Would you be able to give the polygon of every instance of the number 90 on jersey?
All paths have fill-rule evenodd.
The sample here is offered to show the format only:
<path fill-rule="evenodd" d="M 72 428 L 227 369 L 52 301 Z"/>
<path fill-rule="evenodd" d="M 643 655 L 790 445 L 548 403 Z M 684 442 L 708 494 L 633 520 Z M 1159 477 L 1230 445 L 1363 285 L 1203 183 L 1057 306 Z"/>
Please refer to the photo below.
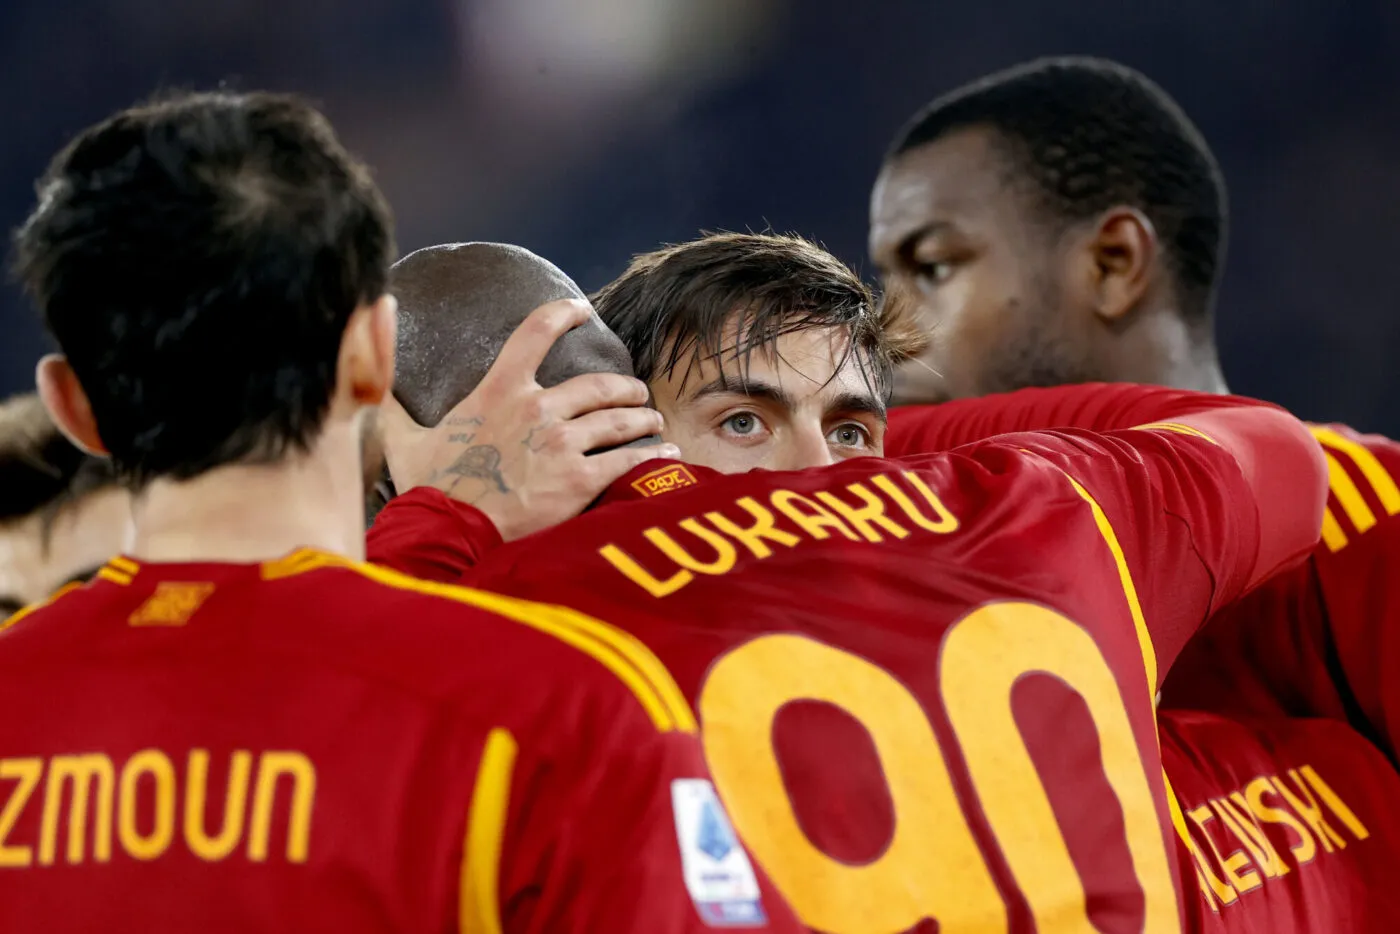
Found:
<path fill-rule="evenodd" d="M 1180 929 L 1176 892 L 1157 805 L 1121 694 L 1110 667 L 1089 633 L 1066 617 L 1037 604 L 1007 602 L 984 605 L 956 622 L 945 634 L 937 661 L 937 703 L 946 717 L 992 839 L 979 841 L 960 802 L 948 763 L 925 708 L 909 689 L 881 667 L 855 655 L 798 634 L 765 634 L 718 658 L 703 686 L 698 703 L 707 760 L 730 813 L 753 854 L 809 927 L 830 934 L 900 934 L 929 919 L 938 923 L 940 934 L 1010 932 L 1007 907 L 988 862 L 1001 858 L 1035 918 L 1036 934 L 1105 934 L 1090 922 L 1086 892 L 1044 787 L 1012 713 L 1012 688 L 1022 676 L 1041 672 L 1057 678 L 1083 699 L 1097 732 L 1103 772 L 1123 814 L 1128 859 L 1140 890 L 1145 913 L 1131 925 L 1134 932 L 1165 934 Z M 801 827 L 786 788 L 773 743 L 774 721 L 783 705 L 800 700 L 823 701 L 843 711 L 865 727 L 878 756 L 894 814 L 893 832 L 879 855 L 860 865 L 835 859 L 812 843 Z"/>

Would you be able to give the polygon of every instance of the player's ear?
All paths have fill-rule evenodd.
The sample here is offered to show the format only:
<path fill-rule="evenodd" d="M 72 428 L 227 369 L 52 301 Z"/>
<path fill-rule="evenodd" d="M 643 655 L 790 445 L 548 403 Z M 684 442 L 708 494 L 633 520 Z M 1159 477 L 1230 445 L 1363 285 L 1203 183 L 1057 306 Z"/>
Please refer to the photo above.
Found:
<path fill-rule="evenodd" d="M 362 305 L 353 312 L 344 332 L 338 361 L 337 378 L 338 394 L 356 406 L 377 406 L 392 388 L 394 376 L 397 302 L 393 296 L 386 293 L 373 303 Z"/>
<path fill-rule="evenodd" d="M 107 456 L 108 452 L 100 437 L 89 399 L 65 357 L 60 354 L 49 354 L 42 357 L 36 368 L 36 385 L 40 398 L 53 421 L 62 433 L 77 447 L 90 455 Z"/>
<path fill-rule="evenodd" d="M 1109 322 L 1121 320 L 1141 302 L 1149 287 L 1157 253 L 1157 237 L 1151 221 L 1141 212 L 1133 208 L 1119 207 L 1109 211 L 1101 218 L 1090 245 L 1093 255 L 1095 313 L 1102 319 Z"/>

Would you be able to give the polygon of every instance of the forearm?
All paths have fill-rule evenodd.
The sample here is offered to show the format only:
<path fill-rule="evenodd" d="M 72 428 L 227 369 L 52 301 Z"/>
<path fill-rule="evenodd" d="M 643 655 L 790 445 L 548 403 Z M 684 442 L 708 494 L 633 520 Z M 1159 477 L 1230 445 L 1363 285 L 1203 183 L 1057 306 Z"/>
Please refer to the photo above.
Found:
<path fill-rule="evenodd" d="M 1208 394 L 1132 384 L 1095 383 L 1042 389 L 1033 389 L 929 406 L 914 406 L 893 410 L 885 443 L 887 457 L 935 453 L 1005 433 L 1062 428 L 1074 428 L 1102 432 L 1125 429 L 1153 422 L 1174 421 L 1201 412 L 1237 408 L 1275 408 L 1271 404 L 1241 397 Z"/>
<path fill-rule="evenodd" d="M 370 562 L 422 579 L 443 582 L 457 582 L 491 550 L 501 544 L 501 537 L 489 518 L 472 506 L 454 501 L 432 488 L 420 487 L 394 498 L 379 514 L 367 535 L 366 550 Z"/>

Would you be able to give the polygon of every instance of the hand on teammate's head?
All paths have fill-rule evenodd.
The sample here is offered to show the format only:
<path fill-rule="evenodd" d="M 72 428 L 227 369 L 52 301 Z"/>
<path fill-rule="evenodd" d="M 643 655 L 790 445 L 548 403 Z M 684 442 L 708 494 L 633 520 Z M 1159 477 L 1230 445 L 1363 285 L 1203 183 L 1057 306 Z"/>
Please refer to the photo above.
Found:
<path fill-rule="evenodd" d="M 585 300 L 560 300 L 540 306 L 515 330 L 481 383 L 434 428 L 421 427 L 392 396 L 381 407 L 380 424 L 391 475 L 399 492 L 426 485 L 481 508 L 508 542 L 577 515 L 611 483 L 647 459 L 680 456 L 674 445 L 619 447 L 660 433 L 662 414 L 646 406 L 647 386 L 639 380 L 610 372 L 580 375 L 547 389 L 540 385 L 535 374 L 556 340 L 589 319 L 593 309 Z"/>

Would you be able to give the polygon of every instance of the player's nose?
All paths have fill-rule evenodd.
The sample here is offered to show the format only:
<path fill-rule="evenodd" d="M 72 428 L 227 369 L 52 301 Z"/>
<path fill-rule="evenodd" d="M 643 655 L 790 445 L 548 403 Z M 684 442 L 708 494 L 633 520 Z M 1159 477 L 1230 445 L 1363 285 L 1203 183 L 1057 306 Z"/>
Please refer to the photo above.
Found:
<path fill-rule="evenodd" d="M 822 425 L 798 427 L 790 433 L 786 443 L 780 450 L 779 463 L 774 465 L 772 469 L 797 470 L 833 464 L 837 460 L 826 440 Z"/>

